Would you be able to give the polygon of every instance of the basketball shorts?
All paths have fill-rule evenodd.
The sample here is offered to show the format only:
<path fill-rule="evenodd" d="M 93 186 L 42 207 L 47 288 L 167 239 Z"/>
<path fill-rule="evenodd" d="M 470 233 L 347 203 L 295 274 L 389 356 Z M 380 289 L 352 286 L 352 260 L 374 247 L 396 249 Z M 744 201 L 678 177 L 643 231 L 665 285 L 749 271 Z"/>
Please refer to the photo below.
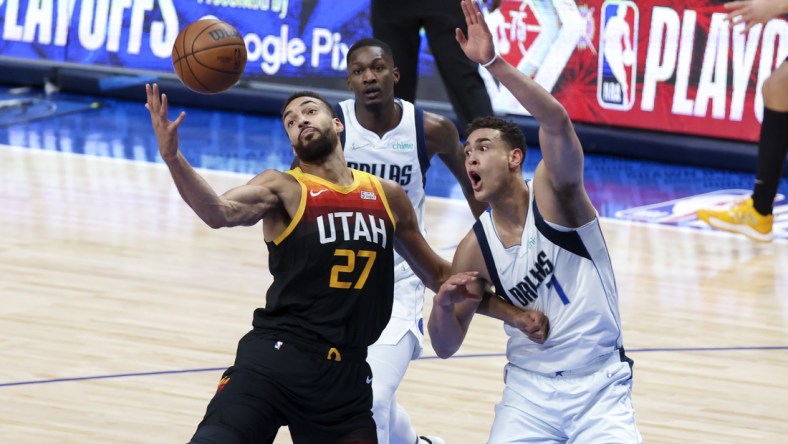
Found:
<path fill-rule="evenodd" d="M 512 364 L 505 366 L 505 387 L 502 399 L 496 406 L 489 444 L 518 443 L 568 443 L 641 444 L 642 439 L 637 428 L 631 400 L 632 370 L 629 362 L 623 361 L 620 353 L 616 351 L 598 360 L 595 364 L 580 371 L 564 372 L 562 376 L 541 374 L 525 370 Z"/>
<path fill-rule="evenodd" d="M 382 345 L 397 345 L 408 332 L 412 332 L 417 339 L 417 343 L 413 350 L 411 359 L 417 359 L 422 355 L 424 338 L 423 323 L 423 311 L 425 287 L 421 281 L 408 267 L 407 263 L 398 265 L 395 269 L 396 277 L 394 288 L 394 297 L 391 317 L 381 335 L 371 347 Z"/>
<path fill-rule="evenodd" d="M 354 357 L 345 352 L 341 360 L 327 359 L 326 354 L 292 344 L 260 337 L 253 331 L 246 335 L 239 343 L 235 364 L 223 374 L 217 391 L 207 408 L 205 416 L 192 439 L 191 443 L 272 443 L 280 427 L 288 426 L 294 444 L 335 443 L 377 443 L 376 426 L 372 417 L 371 370 L 365 360 L 366 353 Z"/>

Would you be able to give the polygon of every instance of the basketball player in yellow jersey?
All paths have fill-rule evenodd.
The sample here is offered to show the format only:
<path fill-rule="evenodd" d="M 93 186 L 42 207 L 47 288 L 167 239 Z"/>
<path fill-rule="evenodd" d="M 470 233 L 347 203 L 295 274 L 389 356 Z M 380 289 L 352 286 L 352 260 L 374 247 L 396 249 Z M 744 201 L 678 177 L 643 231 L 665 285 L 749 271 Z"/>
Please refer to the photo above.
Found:
<path fill-rule="evenodd" d="M 405 258 L 428 287 L 435 291 L 450 273 L 450 265 L 431 249 L 420 232 L 412 205 L 400 185 L 347 167 L 338 135 L 344 128 L 331 107 L 321 96 L 308 92 L 294 94 L 285 103 L 281 117 L 301 167 L 285 172 L 266 170 L 244 184 L 218 195 L 180 153 L 177 130 L 185 117 L 185 112 L 170 122 L 166 95 L 155 85 L 146 85 L 147 103 L 161 154 L 183 199 L 205 223 L 213 228 L 254 225 L 261 221 L 274 281 L 267 293 L 265 307 L 255 310 L 252 330 L 240 340 L 234 365 L 227 370 L 190 443 L 240 444 L 272 443 L 280 426 L 288 426 L 294 443 L 377 443 L 376 427 L 372 417 L 372 375 L 366 360 L 367 347 L 376 340 L 390 318 L 393 286 L 393 248 Z"/>

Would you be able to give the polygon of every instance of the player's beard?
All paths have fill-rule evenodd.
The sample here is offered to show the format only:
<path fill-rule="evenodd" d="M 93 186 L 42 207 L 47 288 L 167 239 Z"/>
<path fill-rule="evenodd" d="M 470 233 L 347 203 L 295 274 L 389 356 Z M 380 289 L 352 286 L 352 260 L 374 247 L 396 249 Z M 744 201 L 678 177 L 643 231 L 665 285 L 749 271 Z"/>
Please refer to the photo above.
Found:
<path fill-rule="evenodd" d="M 332 132 L 327 135 L 320 130 L 316 129 L 312 137 L 309 141 L 304 141 L 299 138 L 298 142 L 294 147 L 299 160 L 311 163 L 321 163 L 328 158 L 335 148 L 338 142 L 338 136 Z"/>

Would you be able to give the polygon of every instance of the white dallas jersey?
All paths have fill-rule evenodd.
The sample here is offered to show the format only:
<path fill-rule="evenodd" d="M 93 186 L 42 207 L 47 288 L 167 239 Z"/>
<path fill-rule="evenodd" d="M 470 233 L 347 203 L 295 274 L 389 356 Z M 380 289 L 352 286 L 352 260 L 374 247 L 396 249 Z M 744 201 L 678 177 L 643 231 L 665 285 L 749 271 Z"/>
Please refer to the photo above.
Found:
<path fill-rule="evenodd" d="M 506 333 L 510 336 L 507 346 L 507 358 L 511 363 L 527 370 L 548 374 L 582 368 L 595 359 L 623 347 L 617 291 L 612 265 L 600 226 L 598 217 L 578 229 L 568 229 L 545 221 L 540 214 L 534 199 L 533 181 L 527 181 L 530 191 L 529 207 L 525 225 L 519 245 L 505 248 L 499 239 L 489 210 L 482 215 L 473 227 L 496 292 L 516 307 L 543 312 L 550 322 L 548 338 L 542 346 L 533 342 L 519 330 L 504 323 Z"/>
<path fill-rule="evenodd" d="M 423 111 L 407 101 L 396 99 L 402 108 L 402 117 L 398 125 L 381 137 L 365 128 L 358 122 L 355 112 L 355 99 L 350 99 L 340 103 L 337 112 L 346 129 L 340 135 L 347 163 L 349 167 L 370 173 L 382 178 L 398 182 L 405 190 L 415 210 L 420 230 L 425 234 L 424 225 L 426 172 L 429 164 L 426 148 Z M 411 329 L 419 340 L 419 348 L 414 354 L 414 359 L 420 354 L 423 343 L 423 313 L 424 286 L 403 258 L 395 252 L 395 291 L 391 320 L 376 344 L 395 344 Z"/>

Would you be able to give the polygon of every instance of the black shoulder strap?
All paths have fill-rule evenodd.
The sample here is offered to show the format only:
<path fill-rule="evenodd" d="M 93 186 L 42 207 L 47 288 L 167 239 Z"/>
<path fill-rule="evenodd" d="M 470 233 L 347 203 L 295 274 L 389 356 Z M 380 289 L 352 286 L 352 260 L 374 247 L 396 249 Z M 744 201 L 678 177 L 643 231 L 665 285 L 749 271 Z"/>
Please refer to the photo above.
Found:
<path fill-rule="evenodd" d="M 423 181 L 422 186 L 426 187 L 427 174 L 430 164 L 430 160 L 427 153 L 425 128 L 424 117 L 425 112 L 423 108 L 414 105 L 414 113 L 417 137 L 417 150 L 420 167 L 421 168 Z"/>
<path fill-rule="evenodd" d="M 495 289 L 496 294 L 503 298 L 506 301 L 511 304 L 513 303 L 509 298 L 501 282 L 496 268 L 495 263 L 481 220 L 479 219 L 474 223 L 473 228 L 478 242 L 489 274 Z"/>

